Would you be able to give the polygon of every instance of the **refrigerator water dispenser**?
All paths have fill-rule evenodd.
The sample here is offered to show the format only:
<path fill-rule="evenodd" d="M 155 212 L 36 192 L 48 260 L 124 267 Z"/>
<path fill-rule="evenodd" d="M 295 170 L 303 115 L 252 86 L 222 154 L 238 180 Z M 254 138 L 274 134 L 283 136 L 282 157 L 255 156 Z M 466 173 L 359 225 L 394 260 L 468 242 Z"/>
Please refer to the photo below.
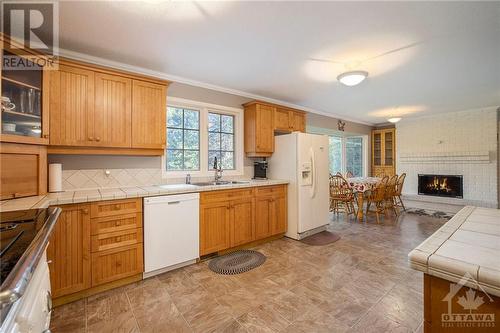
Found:
<path fill-rule="evenodd" d="M 301 186 L 308 186 L 312 185 L 312 163 L 310 162 L 304 162 L 301 167 Z"/>

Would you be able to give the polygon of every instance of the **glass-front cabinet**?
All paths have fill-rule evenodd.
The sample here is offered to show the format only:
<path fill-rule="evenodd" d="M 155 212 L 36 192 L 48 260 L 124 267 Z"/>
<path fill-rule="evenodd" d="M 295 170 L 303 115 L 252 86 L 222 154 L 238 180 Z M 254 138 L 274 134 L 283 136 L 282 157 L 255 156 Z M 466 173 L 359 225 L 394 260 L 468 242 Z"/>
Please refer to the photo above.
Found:
<path fill-rule="evenodd" d="M 372 131 L 372 176 L 385 176 L 383 175 L 391 176 L 395 174 L 395 128 L 390 128 L 388 129 L 380 129 Z"/>
<path fill-rule="evenodd" d="M 1 141 L 6 142 L 11 142 L 41 144 L 48 144 L 48 110 L 44 109 L 43 105 L 45 97 L 43 93 L 44 85 L 44 68 L 23 58 L 23 61 L 30 64 L 22 69 L 8 69 L 3 68 L 1 74 Z M 16 55 L 10 54 L 5 51 L 5 55 L 16 57 L 21 57 Z"/>

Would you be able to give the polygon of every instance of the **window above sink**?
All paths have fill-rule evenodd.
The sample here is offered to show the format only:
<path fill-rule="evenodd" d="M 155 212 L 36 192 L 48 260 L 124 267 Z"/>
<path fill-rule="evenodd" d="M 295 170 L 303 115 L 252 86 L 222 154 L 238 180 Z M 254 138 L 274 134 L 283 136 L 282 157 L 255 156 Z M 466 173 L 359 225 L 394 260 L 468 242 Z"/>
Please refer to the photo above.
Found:
<path fill-rule="evenodd" d="M 194 177 L 211 177 L 214 173 L 212 166 L 215 155 L 222 162 L 223 176 L 244 175 L 243 164 L 244 155 L 243 142 L 243 109 L 229 107 L 178 98 L 170 97 L 167 100 L 167 144 L 166 153 L 162 160 L 162 178 L 184 178 L 188 173 Z"/>

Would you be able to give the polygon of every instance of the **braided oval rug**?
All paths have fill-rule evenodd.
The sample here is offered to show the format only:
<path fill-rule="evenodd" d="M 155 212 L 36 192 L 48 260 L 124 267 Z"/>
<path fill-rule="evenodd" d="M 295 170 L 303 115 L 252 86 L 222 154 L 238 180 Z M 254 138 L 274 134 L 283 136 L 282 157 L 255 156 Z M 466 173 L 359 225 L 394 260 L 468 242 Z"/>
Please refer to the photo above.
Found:
<path fill-rule="evenodd" d="M 261 253 L 257 251 L 251 250 L 239 250 L 213 259 L 209 262 L 208 267 L 214 272 L 220 274 L 227 275 L 231 275 L 243 273 L 253 269 L 263 264 L 266 260 L 266 256 Z"/>

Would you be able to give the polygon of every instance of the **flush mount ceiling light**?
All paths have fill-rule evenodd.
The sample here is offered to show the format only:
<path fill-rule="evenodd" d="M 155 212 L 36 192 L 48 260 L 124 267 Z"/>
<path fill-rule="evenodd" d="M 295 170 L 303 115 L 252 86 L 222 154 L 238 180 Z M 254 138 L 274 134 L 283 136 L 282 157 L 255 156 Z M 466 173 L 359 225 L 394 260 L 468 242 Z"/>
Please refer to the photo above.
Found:
<path fill-rule="evenodd" d="M 392 123 L 396 123 L 400 121 L 402 118 L 400 117 L 396 117 L 392 118 L 389 118 L 388 121 Z"/>
<path fill-rule="evenodd" d="M 364 71 L 351 71 L 340 74 L 337 78 L 337 80 L 343 84 L 347 86 L 353 86 L 357 85 L 366 79 L 367 75 L 368 77 L 368 72 Z"/>

